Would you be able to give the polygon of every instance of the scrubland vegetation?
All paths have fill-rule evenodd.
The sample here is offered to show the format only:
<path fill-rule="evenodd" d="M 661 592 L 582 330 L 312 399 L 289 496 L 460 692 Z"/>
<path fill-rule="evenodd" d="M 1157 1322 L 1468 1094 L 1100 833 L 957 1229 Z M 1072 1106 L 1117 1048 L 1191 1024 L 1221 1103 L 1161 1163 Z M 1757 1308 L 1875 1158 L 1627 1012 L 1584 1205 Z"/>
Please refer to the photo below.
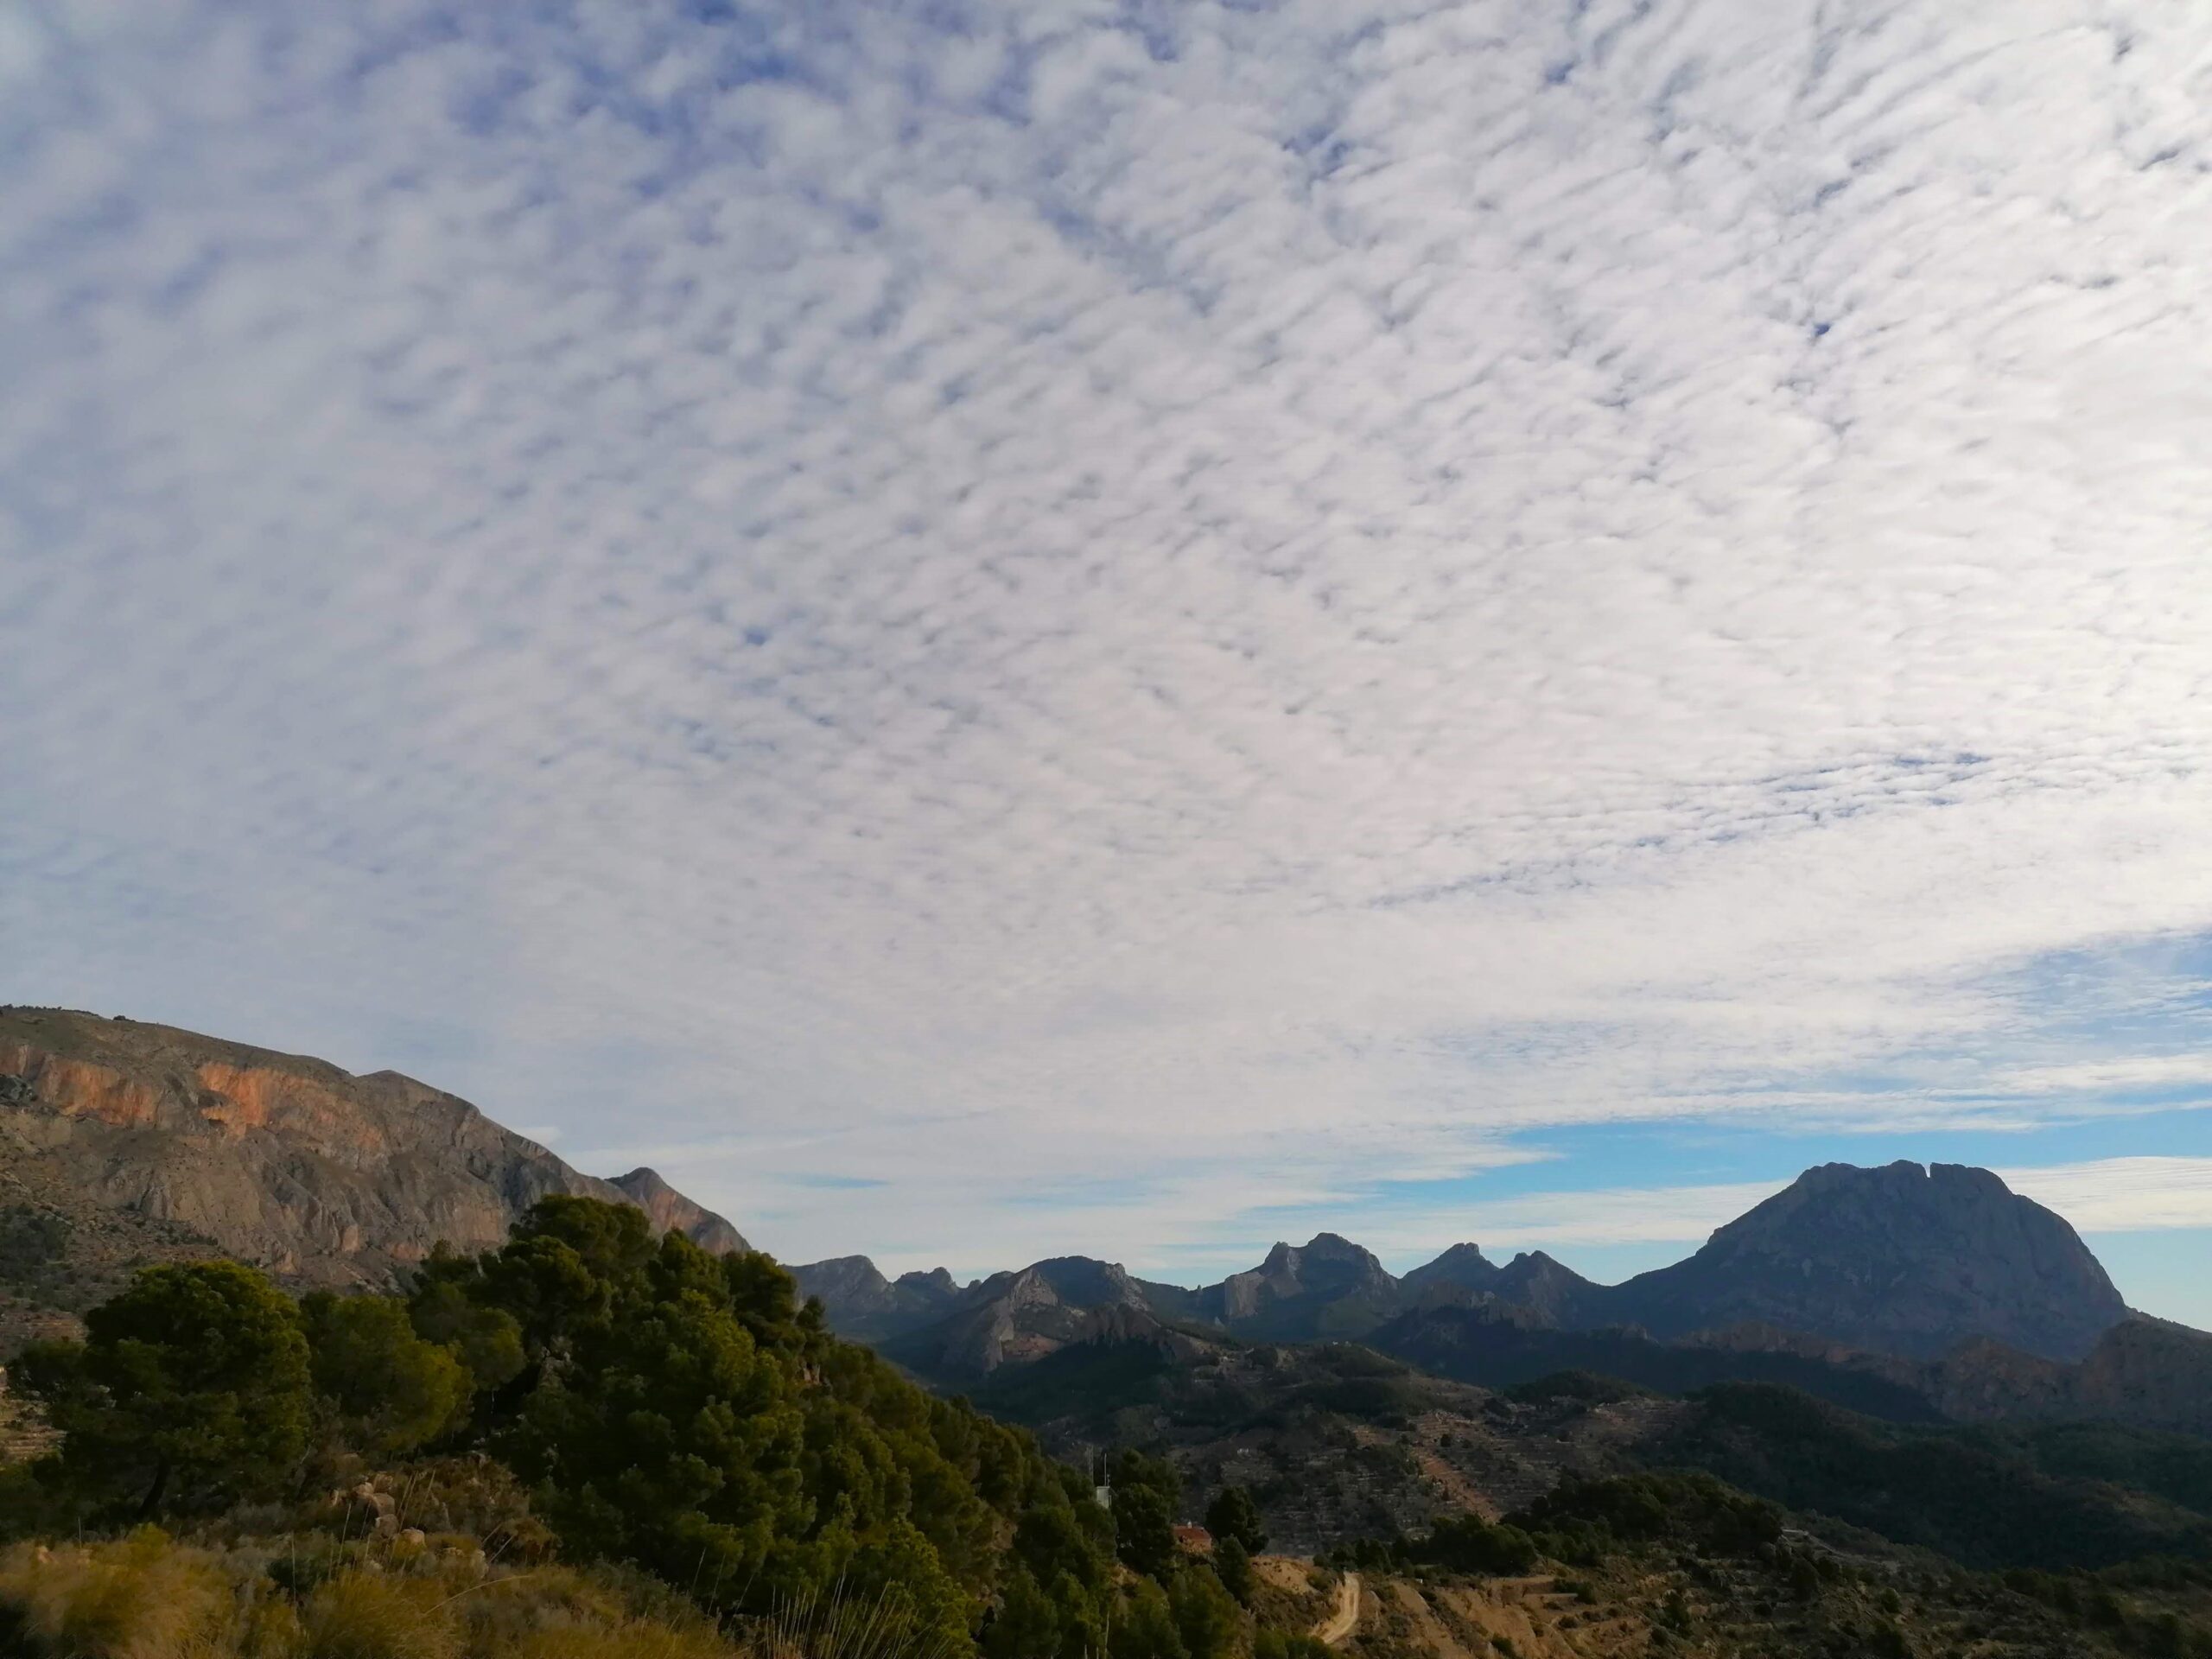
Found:
<path fill-rule="evenodd" d="M 504 1247 L 475 1257 L 435 1254 L 406 1294 L 290 1297 L 253 1268 L 222 1261 L 155 1266 L 87 1315 L 83 1341 L 35 1344 L 16 1359 L 11 1382 L 63 1436 L 58 1451 L 0 1473 L 0 1514 L 11 1537 L 0 1595 L 18 1649 L 54 1656 L 302 1655 L 317 1659 L 455 1659 L 557 1653 L 683 1656 L 743 1649 L 896 1655 L 1216 1659 L 1251 1647 L 1255 1620 L 1213 1567 L 1176 1549 L 1180 1484 L 1169 1465 L 1126 1452 L 1115 1463 L 1116 1506 L 1100 1507 L 1084 1475 L 1046 1459 L 1027 1434 L 920 1390 L 868 1351 L 831 1338 L 783 1271 L 760 1255 L 713 1256 L 626 1207 L 559 1197 L 541 1202 Z M 1221 1563 L 1233 1580 L 1249 1573 L 1233 1540 Z"/>
<path fill-rule="evenodd" d="M 1211 1494 L 1210 1554 L 1180 1547 L 1173 1527 L 1188 1513 L 1174 1465 L 1126 1447 L 1110 1459 L 1111 1509 L 1025 1433 L 918 1389 L 872 1352 L 832 1338 L 782 1270 L 760 1255 L 711 1255 L 629 1208 L 562 1197 L 542 1202 L 498 1250 L 432 1255 L 404 1295 L 290 1296 L 252 1268 L 219 1260 L 154 1265 L 87 1314 L 83 1340 L 34 1344 L 16 1358 L 10 1386 L 45 1421 L 52 1449 L 0 1471 L 0 1653 L 63 1659 L 1321 1659 L 1311 1630 L 1354 1571 L 1372 1609 L 1344 1649 L 1357 1659 L 1618 1659 L 1619 1655 L 2212 1657 L 2212 1573 L 2196 1510 L 2207 1468 L 2200 1443 L 2082 1427 L 1959 1437 L 1877 1427 L 1779 1389 L 1713 1391 L 1673 1449 L 1736 1477 L 1664 1469 L 1566 1481 L 1502 1521 L 1456 1513 L 1409 1535 L 1364 1540 L 1310 1567 L 1271 1556 L 1262 1508 L 1240 1488 Z M 1402 1410 L 1397 1396 L 1313 1390 L 1294 1376 L 1288 1411 Z M 1624 1397 L 1605 1379 L 1560 1377 L 1528 1394 L 1575 1411 Z M 1975 1551 L 2010 1572 L 1969 1571 Z"/>

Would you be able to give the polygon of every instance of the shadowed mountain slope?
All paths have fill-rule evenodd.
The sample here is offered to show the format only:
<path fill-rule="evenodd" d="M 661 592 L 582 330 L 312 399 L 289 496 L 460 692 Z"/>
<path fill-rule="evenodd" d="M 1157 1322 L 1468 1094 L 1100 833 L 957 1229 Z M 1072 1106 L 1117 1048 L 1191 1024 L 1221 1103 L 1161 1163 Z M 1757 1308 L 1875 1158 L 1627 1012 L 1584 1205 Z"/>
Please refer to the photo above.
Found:
<path fill-rule="evenodd" d="M 1751 1320 L 1880 1351 L 1929 1358 L 1976 1336 L 2051 1359 L 2078 1359 L 2128 1311 L 2101 1265 L 2063 1217 L 2009 1191 L 1992 1172 L 1958 1166 L 1901 1162 L 1871 1169 L 1835 1163 L 1809 1170 L 1789 1187 L 1715 1232 L 1706 1246 L 1683 1262 L 1640 1275 L 1589 1300 L 1570 1324 L 1636 1324 L 1662 1338 Z"/>
<path fill-rule="evenodd" d="M 958 1289 L 945 1274 L 892 1285 L 863 1257 L 798 1270 L 839 1331 L 874 1341 L 914 1336 L 950 1321 L 966 1322 L 909 1345 L 912 1354 L 993 1355 L 985 1369 L 1048 1353 L 1071 1338 L 1070 1311 L 1117 1307 L 1187 1329 L 1274 1342 L 1371 1338 L 1398 1353 L 1428 1352 L 1456 1376 L 1510 1382 L 1541 1364 L 1588 1366 L 1617 1351 L 1626 1373 L 1666 1386 L 1730 1375 L 1798 1379 L 1802 1362 L 1847 1365 L 1854 1381 L 1826 1395 L 1883 1410 L 1874 1377 L 1922 1395 L 1937 1385 L 1917 1365 L 1975 1341 L 2012 1357 L 1959 1368 L 1956 1389 L 2070 1399 L 2085 1383 L 2051 1382 L 2035 1365 L 2082 1359 L 2128 1312 L 2101 1266 L 2063 1219 L 2011 1192 L 1988 1171 L 1902 1163 L 1879 1168 L 1823 1166 L 1720 1230 L 1691 1258 L 1613 1287 L 1593 1283 L 1541 1251 L 1520 1254 L 1501 1268 L 1464 1243 L 1397 1279 L 1361 1246 L 1328 1232 L 1300 1247 L 1279 1242 L 1257 1268 L 1194 1289 L 1142 1281 L 1090 1257 L 1058 1257 Z M 2139 1379 L 2104 1385 L 2114 1397 L 2174 1392 L 2180 1385 L 2168 1344 Z M 1554 1341 L 1558 1333 L 1618 1333 L 1597 1344 Z M 1700 1355 L 1663 1354 L 1666 1345 L 1694 1338 Z"/>

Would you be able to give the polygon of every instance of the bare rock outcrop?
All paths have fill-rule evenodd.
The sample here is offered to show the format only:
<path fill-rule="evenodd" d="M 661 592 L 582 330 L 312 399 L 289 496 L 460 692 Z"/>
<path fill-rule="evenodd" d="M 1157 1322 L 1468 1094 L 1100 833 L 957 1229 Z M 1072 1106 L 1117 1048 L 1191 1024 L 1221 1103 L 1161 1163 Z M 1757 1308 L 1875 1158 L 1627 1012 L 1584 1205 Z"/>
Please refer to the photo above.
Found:
<path fill-rule="evenodd" d="M 1077 1256 L 1047 1259 L 1017 1271 L 995 1274 L 961 1293 L 958 1305 L 950 1315 L 882 1344 L 885 1351 L 931 1378 L 981 1377 L 1005 1365 L 1034 1363 L 1075 1344 L 1149 1341 L 1173 1347 L 1187 1340 L 1152 1312 L 1144 1287 L 1117 1264 Z"/>
<path fill-rule="evenodd" d="M 0 1177 L 14 1199 L 66 1219 L 88 1237 L 120 1218 L 182 1249 L 192 1240 L 301 1283 L 385 1283 L 442 1240 L 465 1250 L 493 1246 L 537 1199 L 556 1192 L 636 1202 L 623 1188 L 575 1170 L 544 1147 L 493 1122 L 467 1101 L 391 1071 L 356 1077 L 330 1064 L 152 1025 L 67 1010 L 4 1008 L 0 1021 Z M 741 1248 L 735 1230 L 655 1180 L 654 1219 Z"/>
<path fill-rule="evenodd" d="M 750 1244 L 726 1218 L 703 1207 L 670 1185 L 654 1169 L 643 1166 L 613 1179 L 610 1184 L 629 1200 L 645 1211 L 658 1231 L 677 1230 L 714 1255 L 750 1251 Z"/>

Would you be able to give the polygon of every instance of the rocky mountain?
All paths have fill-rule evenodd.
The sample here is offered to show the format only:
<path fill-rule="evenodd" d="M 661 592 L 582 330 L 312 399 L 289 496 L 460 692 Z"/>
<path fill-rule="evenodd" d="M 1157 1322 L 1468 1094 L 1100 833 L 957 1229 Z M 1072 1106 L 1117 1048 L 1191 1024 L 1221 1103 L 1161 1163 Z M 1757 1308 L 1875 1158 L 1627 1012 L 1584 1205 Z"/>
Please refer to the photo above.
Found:
<path fill-rule="evenodd" d="M 1503 1300 L 1529 1308 L 1563 1329 L 1592 1328 L 1618 1321 L 1609 1318 L 1604 1304 L 1609 1289 L 1581 1276 L 1541 1251 L 1518 1254 L 1500 1272 L 1491 1290 Z"/>
<path fill-rule="evenodd" d="M 650 1167 L 640 1167 L 612 1179 L 610 1184 L 651 1217 L 658 1232 L 677 1230 L 714 1255 L 748 1251 L 752 1247 L 729 1222 L 670 1186 L 658 1173 Z"/>
<path fill-rule="evenodd" d="M 1135 1279 L 1118 1265 L 1082 1256 L 1056 1257 L 960 1287 L 943 1268 L 889 1281 L 867 1256 L 839 1258 L 793 1269 L 803 1293 L 820 1297 L 832 1329 L 856 1339 L 892 1345 L 926 1370 L 977 1371 L 1055 1351 L 1081 1329 L 1217 1331 L 1254 1339 L 1319 1339 L 1361 1335 L 1392 1316 L 1407 1295 L 1371 1253 L 1333 1234 L 1321 1234 L 1302 1247 L 1278 1243 L 1260 1267 L 1197 1289 Z M 1075 1321 L 1073 1314 L 1111 1309 L 1141 1319 Z"/>
<path fill-rule="evenodd" d="M 1694 1256 L 1599 1294 L 1572 1298 L 1565 1325 L 1635 1324 L 1662 1338 L 1751 1321 L 1817 1336 L 1868 1350 L 1931 1358 L 1975 1336 L 2049 1359 L 2077 1360 L 2128 1311 L 2101 1267 L 2063 1218 L 2009 1190 L 1993 1173 L 1960 1166 L 1899 1162 L 1874 1169 L 1834 1163 L 1808 1171 L 1789 1187 L 1719 1230 Z"/>
<path fill-rule="evenodd" d="M 1920 1385 L 1944 1415 L 1961 1421 L 1986 1422 L 2102 1419 L 2138 1427 L 2212 1438 L 2212 1335 L 2161 1320 L 2137 1316 L 2107 1329 L 2079 1363 L 2067 1363 L 2022 1353 L 1986 1339 L 1965 1344 L 1927 1367 Z"/>
<path fill-rule="evenodd" d="M 1594 1283 L 1539 1250 L 1497 1266 L 1473 1243 L 1459 1243 L 1398 1280 L 1368 1250 L 1332 1232 L 1299 1246 L 1279 1242 L 1258 1267 L 1195 1288 L 1145 1281 L 1091 1258 L 1060 1257 L 1026 1270 L 1052 1287 L 1048 1304 L 1005 1274 L 962 1290 L 940 1271 L 925 1289 L 916 1274 L 893 1287 L 864 1258 L 799 1269 L 802 1285 L 823 1297 L 834 1327 L 875 1342 L 925 1332 L 950 1319 L 967 1323 L 912 1344 L 916 1353 L 994 1354 L 993 1365 L 1054 1350 L 1071 1338 L 1071 1311 L 1116 1307 L 1144 1312 L 1167 1326 L 1264 1342 L 1372 1338 L 1409 1357 L 1435 1351 L 1450 1374 L 1497 1383 L 1521 1379 L 1545 1352 L 1567 1365 L 1595 1364 L 1607 1354 L 1655 1386 L 1690 1376 L 1786 1376 L 1840 1402 L 1892 1416 L 1904 1408 L 1867 1378 L 1919 1402 L 1936 1386 L 1921 1367 L 1962 1343 L 1983 1339 L 2021 1360 L 2077 1361 L 2127 1312 L 2101 1268 L 2063 1218 L 2010 1192 L 1988 1171 L 1902 1163 L 1877 1169 L 1825 1165 L 1720 1230 L 1691 1258 L 1612 1287 Z M 1532 1333 L 1592 1333 L 1625 1332 L 1607 1344 L 1565 1343 Z M 1662 1350 L 1686 1338 L 1711 1352 L 1692 1358 Z M 1713 1359 L 1714 1353 L 1777 1356 L 1758 1363 Z M 1884 1372 L 1878 1356 L 1905 1362 Z"/>
<path fill-rule="evenodd" d="M 910 1272 L 893 1281 L 886 1278 L 868 1256 L 852 1255 L 792 1268 L 801 1294 L 821 1300 L 831 1324 L 839 1333 L 858 1341 L 879 1342 L 945 1318 L 978 1286 L 961 1287 L 942 1267 L 929 1273 Z"/>
<path fill-rule="evenodd" d="M 1259 1268 L 1233 1275 L 1198 1293 L 1194 1308 L 1198 1317 L 1240 1335 L 1265 1339 L 1307 1339 L 1359 1336 L 1389 1319 L 1402 1300 L 1398 1282 L 1370 1251 L 1335 1234 L 1324 1231 L 1301 1248 L 1278 1242 Z"/>
<path fill-rule="evenodd" d="M 837 1258 L 795 1270 L 842 1332 L 899 1350 L 931 1373 L 976 1376 L 1084 1341 L 1374 1340 L 1467 1377 L 1516 1374 L 1541 1353 L 1609 1353 L 1632 1375 L 1675 1377 L 1712 1363 L 1649 1353 L 1637 1343 L 1767 1357 L 1761 1376 L 1806 1363 L 1909 1389 L 1953 1417 L 2105 1411 L 2144 1422 L 2190 1423 L 2208 1367 L 2198 1333 L 2133 1320 L 2099 1263 L 2063 1218 L 2015 1194 L 1986 1170 L 1900 1163 L 1877 1169 L 1825 1165 L 1723 1228 L 1688 1259 L 1611 1287 L 1592 1283 L 1540 1251 L 1495 1265 L 1473 1243 L 1460 1243 L 1398 1280 L 1370 1251 L 1332 1232 L 1274 1246 L 1258 1267 L 1195 1288 L 1139 1281 L 1113 1263 L 1067 1255 L 963 1287 L 942 1269 L 889 1280 L 864 1257 Z M 741 1233 L 643 1168 L 607 1182 L 585 1174 L 452 1095 L 389 1071 L 357 1077 L 327 1063 L 162 1027 L 65 1010 L 3 1008 L 0 1016 L 0 1262 L 26 1304 L 66 1310 L 133 1261 L 219 1249 L 307 1284 L 385 1281 L 443 1239 L 466 1249 L 494 1243 L 531 1201 L 556 1192 L 630 1202 L 713 1250 L 747 1248 Z M 1553 1337 L 1625 1330 L 1593 1348 Z"/>
<path fill-rule="evenodd" d="M 296 1283 L 335 1285 L 385 1281 L 443 1240 L 466 1250 L 495 1244 L 531 1202 L 554 1192 L 632 1203 L 715 1249 L 746 1247 L 737 1230 L 642 1169 L 613 1184 L 578 1172 L 544 1147 L 492 1122 L 469 1103 L 391 1071 L 356 1077 L 328 1063 L 138 1022 L 71 1010 L 0 1008 L 0 1185 L 6 1199 L 57 1236 L 81 1243 L 135 1237 L 156 1254 L 218 1251 L 260 1264 Z"/>
<path fill-rule="evenodd" d="M 1464 1242 L 1452 1245 L 1433 1261 L 1410 1270 L 1398 1281 L 1402 1290 L 1418 1298 L 1432 1287 L 1451 1286 L 1470 1290 L 1482 1291 L 1490 1289 L 1501 1274 L 1500 1267 L 1488 1260 L 1474 1243 Z"/>
<path fill-rule="evenodd" d="M 1074 1344 L 1153 1343 L 1172 1351 L 1184 1351 L 1191 1339 L 1154 1313 L 1144 1289 L 1119 1266 L 1079 1256 L 1042 1261 L 1018 1272 L 996 1274 L 962 1294 L 951 1314 L 878 1343 L 883 1352 L 925 1377 L 945 1382 L 982 1377 L 1003 1366 L 1033 1363 Z"/>

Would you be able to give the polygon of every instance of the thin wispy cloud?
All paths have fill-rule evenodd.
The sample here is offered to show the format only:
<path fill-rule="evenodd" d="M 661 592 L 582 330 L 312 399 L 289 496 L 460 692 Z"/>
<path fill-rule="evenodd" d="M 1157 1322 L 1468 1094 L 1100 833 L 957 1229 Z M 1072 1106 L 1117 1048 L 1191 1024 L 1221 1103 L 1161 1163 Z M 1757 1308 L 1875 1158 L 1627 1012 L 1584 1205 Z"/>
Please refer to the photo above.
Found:
<path fill-rule="evenodd" d="M 1654 1244 L 1694 1248 L 1718 1229 L 1789 1185 L 1789 1175 L 1767 1180 L 1652 1187 L 1619 1187 L 1530 1192 L 1444 1211 L 1408 1211 L 1365 1230 L 1370 1247 L 1416 1260 L 1434 1253 L 1453 1224 L 1480 1232 L 1472 1241 L 1497 1255 L 1524 1249 Z M 2212 1157 L 2131 1157 L 1999 1171 L 2012 1190 L 2062 1214 L 2083 1233 L 2190 1231 L 2212 1227 Z"/>
<path fill-rule="evenodd" d="M 2210 13 L 2146 3 L 1662 4 L 890 5 L 223 8 L 11 12 L 0 37 L 0 924 L 7 996 L 108 1007 L 427 1076 L 614 1168 L 647 1156 L 779 1253 L 1008 1262 L 1038 1248 L 1198 1248 L 1299 1203 L 1360 1211 L 1392 1182 L 1520 1167 L 1563 1129 L 1627 1121 L 2016 1133 L 2105 1111 L 2198 1103 L 2212 931 L 2212 476 Z"/>

